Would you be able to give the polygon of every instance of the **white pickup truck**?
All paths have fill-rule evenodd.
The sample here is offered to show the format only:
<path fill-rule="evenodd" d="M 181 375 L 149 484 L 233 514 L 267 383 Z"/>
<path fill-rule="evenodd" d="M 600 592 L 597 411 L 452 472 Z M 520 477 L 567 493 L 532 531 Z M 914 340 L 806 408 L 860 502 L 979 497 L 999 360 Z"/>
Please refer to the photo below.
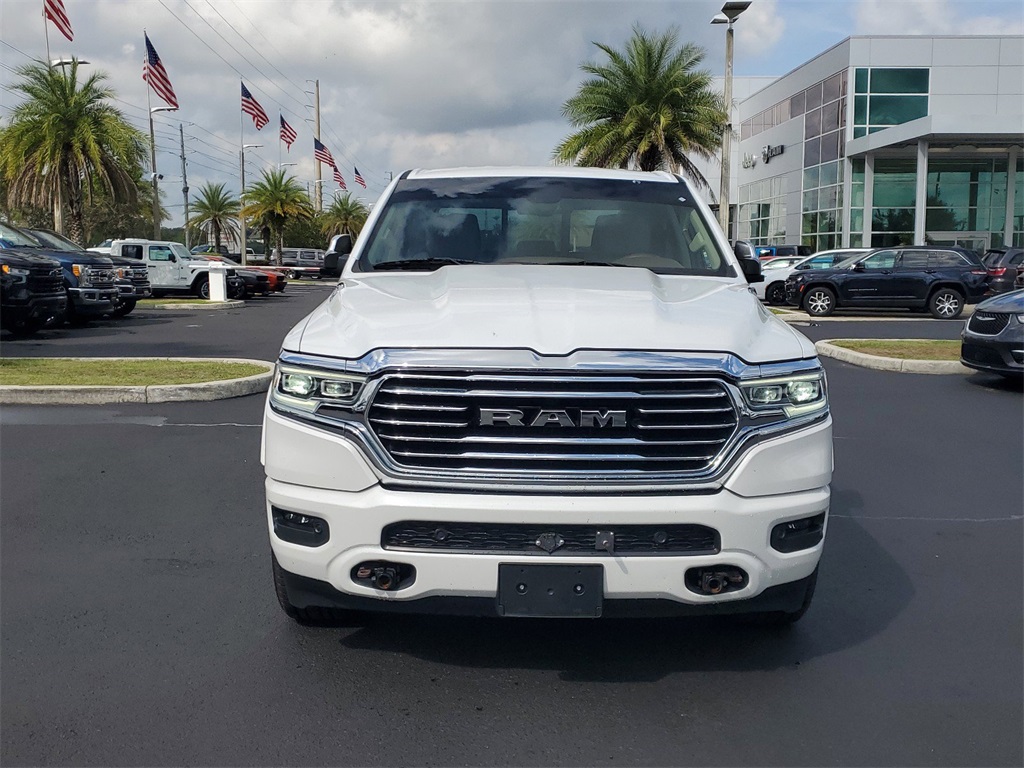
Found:
<path fill-rule="evenodd" d="M 794 622 L 808 609 L 815 586 L 829 510 L 833 442 L 825 376 L 811 342 L 763 308 L 747 286 L 761 277 L 757 261 L 737 258 L 688 182 L 672 174 L 572 168 L 409 171 L 394 180 L 375 207 L 331 296 L 286 335 L 264 417 L 262 455 L 266 473 L 266 508 L 277 597 L 288 616 L 307 623 L 357 609 L 543 617 L 754 613 L 771 622 Z"/>

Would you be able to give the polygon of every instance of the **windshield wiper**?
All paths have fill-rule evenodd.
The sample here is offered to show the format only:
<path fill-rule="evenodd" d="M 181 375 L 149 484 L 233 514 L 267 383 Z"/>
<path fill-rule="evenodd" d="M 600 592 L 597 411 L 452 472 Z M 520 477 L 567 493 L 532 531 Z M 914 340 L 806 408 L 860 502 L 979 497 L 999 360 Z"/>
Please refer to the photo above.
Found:
<path fill-rule="evenodd" d="M 424 259 L 407 259 L 380 263 L 374 267 L 374 271 L 389 270 L 423 270 L 432 271 L 444 266 L 453 265 L 457 265 L 478 264 L 480 262 L 448 258 L 428 258 Z"/>

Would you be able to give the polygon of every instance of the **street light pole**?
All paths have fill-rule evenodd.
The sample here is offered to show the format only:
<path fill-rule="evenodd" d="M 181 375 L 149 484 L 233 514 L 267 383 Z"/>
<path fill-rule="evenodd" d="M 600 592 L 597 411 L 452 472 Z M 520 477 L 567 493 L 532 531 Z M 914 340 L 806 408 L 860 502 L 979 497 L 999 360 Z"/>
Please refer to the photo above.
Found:
<path fill-rule="evenodd" d="M 733 110 L 732 102 L 734 34 L 733 24 L 740 14 L 750 6 L 752 0 L 730 0 L 723 5 L 722 12 L 712 19 L 711 24 L 727 24 L 726 39 L 726 57 L 724 95 L 727 118 L 722 143 L 721 173 L 719 203 L 719 222 L 726 239 L 731 242 L 730 225 L 730 210 L 729 206 L 731 175 L 731 143 L 733 128 L 732 118 Z"/>
<path fill-rule="evenodd" d="M 163 107 L 158 107 L 149 109 L 149 124 L 151 144 L 151 177 L 153 189 L 152 216 L 153 215 L 154 240 L 159 240 L 161 233 L 160 220 L 158 183 L 159 175 L 157 171 L 156 157 L 155 136 L 153 115 L 158 112 L 171 111 L 177 111 L 177 108 Z"/>
<path fill-rule="evenodd" d="M 190 249 L 190 237 L 189 226 L 190 222 L 189 213 L 189 189 L 187 179 L 187 175 L 185 151 L 183 132 L 183 124 L 179 124 L 180 144 L 181 148 L 182 188 L 184 203 L 184 236 L 186 249 Z"/>
<path fill-rule="evenodd" d="M 240 262 L 244 267 L 247 263 L 247 241 L 246 222 L 244 214 L 245 178 L 245 161 L 244 150 L 248 148 L 258 148 L 263 146 L 256 144 L 243 144 L 240 153 L 241 183 L 240 206 L 239 214 L 240 232 Z"/>

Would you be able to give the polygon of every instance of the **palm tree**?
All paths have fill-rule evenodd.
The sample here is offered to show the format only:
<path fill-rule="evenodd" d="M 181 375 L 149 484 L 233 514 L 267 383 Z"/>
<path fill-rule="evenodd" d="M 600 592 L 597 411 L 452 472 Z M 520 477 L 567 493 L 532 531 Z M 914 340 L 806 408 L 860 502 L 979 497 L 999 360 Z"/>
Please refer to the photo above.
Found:
<path fill-rule="evenodd" d="M 359 234 L 367 219 L 370 209 L 349 191 L 339 197 L 335 197 L 331 205 L 323 214 L 322 232 L 330 237 L 337 234 L 350 234 L 354 238 Z"/>
<path fill-rule="evenodd" d="M 12 88 L 27 98 L 12 111 L 9 125 L 0 132 L 0 171 L 6 179 L 8 202 L 13 206 L 35 206 L 54 211 L 54 227 L 63 231 L 63 210 L 69 213 L 68 229 L 71 239 L 82 241 L 84 191 L 93 183 L 106 190 L 114 202 L 135 201 L 137 193 L 135 179 L 141 177 L 141 168 L 146 156 L 147 142 L 143 134 L 127 122 L 123 114 L 107 102 L 116 92 L 103 85 L 108 75 L 96 71 L 82 83 L 78 81 L 78 61 L 74 58 L 68 72 L 39 62 L 17 69 L 20 79 Z"/>
<path fill-rule="evenodd" d="M 679 46 L 677 32 L 673 29 L 662 35 L 652 35 L 634 26 L 633 35 L 622 52 L 600 43 L 595 43 L 609 58 L 606 64 L 585 63 L 580 68 L 591 76 L 563 106 L 563 115 L 576 130 L 554 149 L 553 158 L 560 162 L 588 166 L 682 171 L 703 188 L 710 189 L 706 180 L 690 159 L 691 154 L 707 160 L 713 158 L 720 146 L 727 118 L 723 96 L 713 88 L 711 73 L 697 68 L 704 59 L 705 50 L 691 43 Z"/>
<path fill-rule="evenodd" d="M 208 240 L 212 236 L 213 242 L 219 251 L 223 234 L 235 235 L 239 230 L 239 201 L 227 192 L 225 184 L 216 184 L 208 182 L 200 188 L 197 199 L 189 205 L 191 217 L 190 226 L 207 234 Z"/>
<path fill-rule="evenodd" d="M 275 261 L 278 266 L 282 263 L 283 236 L 284 228 L 290 220 L 301 219 L 311 219 L 314 215 L 314 210 L 306 191 L 294 177 L 287 176 L 283 169 L 262 171 L 262 179 L 245 190 L 246 203 L 241 212 L 245 217 L 251 219 L 256 226 L 265 226 L 271 229 L 276 247 Z"/>

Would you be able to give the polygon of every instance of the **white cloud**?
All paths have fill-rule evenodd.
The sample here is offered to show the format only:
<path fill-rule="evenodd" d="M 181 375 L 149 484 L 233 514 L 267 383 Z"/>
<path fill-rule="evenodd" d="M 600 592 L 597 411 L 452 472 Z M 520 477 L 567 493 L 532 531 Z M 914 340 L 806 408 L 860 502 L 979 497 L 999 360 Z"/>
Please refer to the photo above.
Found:
<path fill-rule="evenodd" d="M 996 35 L 1021 34 L 1024 30 L 1024 11 L 1019 4 L 995 4 L 995 8 L 1006 8 L 1008 12 L 1004 14 L 983 13 L 971 16 L 971 11 L 987 7 L 979 3 L 955 3 L 950 0 L 859 0 L 854 9 L 854 16 L 857 34 L 888 34 L 939 35 L 943 34 L 974 35 L 991 34 Z"/>
<path fill-rule="evenodd" d="M 757 0 L 740 18 L 735 25 L 737 41 L 739 45 L 756 49 L 761 54 L 772 49 L 783 37 L 787 24 L 779 12 L 777 0 Z"/>

